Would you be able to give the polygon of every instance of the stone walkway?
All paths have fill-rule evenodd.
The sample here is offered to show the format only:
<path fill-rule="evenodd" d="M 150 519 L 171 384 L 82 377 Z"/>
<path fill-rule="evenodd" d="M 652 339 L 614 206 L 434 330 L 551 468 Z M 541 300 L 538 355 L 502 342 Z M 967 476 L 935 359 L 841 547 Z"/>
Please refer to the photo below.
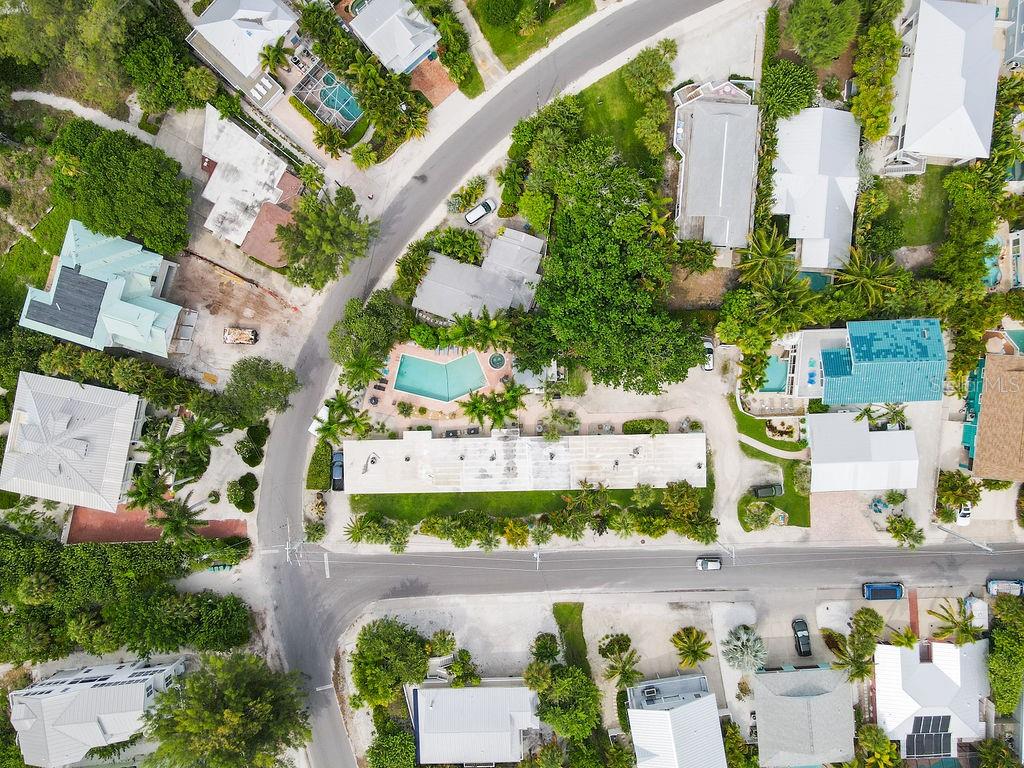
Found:
<path fill-rule="evenodd" d="M 474 60 L 480 72 L 486 89 L 490 88 L 504 77 L 509 72 L 493 52 L 464 0 L 454 0 L 452 4 L 457 16 L 464 26 L 470 39 L 471 52 Z"/>
<path fill-rule="evenodd" d="M 785 451 L 762 443 L 744 434 L 738 434 L 738 438 L 740 442 L 767 454 L 780 458 L 786 459 L 805 460 L 809 459 L 809 449 L 805 448 L 797 451 Z"/>
<path fill-rule="evenodd" d="M 35 91 L 16 91 L 11 94 L 12 101 L 34 101 L 61 110 L 70 112 L 109 130 L 123 130 L 148 145 L 153 145 L 156 137 L 144 131 L 140 128 L 123 121 L 113 118 L 99 110 L 88 107 L 68 98 L 48 93 Z"/>

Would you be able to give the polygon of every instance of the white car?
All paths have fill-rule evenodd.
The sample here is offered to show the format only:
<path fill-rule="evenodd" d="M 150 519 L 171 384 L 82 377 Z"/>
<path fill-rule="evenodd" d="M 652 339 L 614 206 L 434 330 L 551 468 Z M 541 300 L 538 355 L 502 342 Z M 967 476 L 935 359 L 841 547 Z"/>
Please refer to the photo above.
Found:
<path fill-rule="evenodd" d="M 703 342 L 703 347 L 705 354 L 705 360 L 702 365 L 702 369 L 709 372 L 714 370 L 714 345 L 710 340 L 706 339 Z"/>
<path fill-rule="evenodd" d="M 971 503 L 963 504 L 958 511 L 956 521 L 957 526 L 968 526 L 970 522 L 973 506 Z"/>
<path fill-rule="evenodd" d="M 995 596 L 1002 594 L 1006 594 L 1016 596 L 1021 596 L 1024 592 L 1024 581 L 1008 579 L 989 579 L 986 584 L 986 590 L 990 596 Z"/>
<path fill-rule="evenodd" d="M 722 560 L 718 557 L 701 557 L 697 559 L 695 564 L 697 569 L 702 571 L 713 570 L 718 570 L 722 569 Z"/>
<path fill-rule="evenodd" d="M 491 198 L 487 198 L 468 212 L 465 217 L 467 224 L 474 225 L 497 208 L 495 201 Z"/>

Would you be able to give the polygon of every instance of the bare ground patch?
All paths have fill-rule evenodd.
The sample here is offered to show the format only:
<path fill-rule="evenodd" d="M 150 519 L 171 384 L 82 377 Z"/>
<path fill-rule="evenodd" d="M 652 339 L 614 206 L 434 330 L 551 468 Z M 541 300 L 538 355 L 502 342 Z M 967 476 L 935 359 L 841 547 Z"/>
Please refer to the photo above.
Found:
<path fill-rule="evenodd" d="M 669 293 L 668 304 L 671 309 L 699 309 L 714 308 L 721 305 L 724 294 L 737 284 L 737 270 L 730 268 L 715 268 L 702 275 L 688 274 L 683 270 L 674 268 Z"/>

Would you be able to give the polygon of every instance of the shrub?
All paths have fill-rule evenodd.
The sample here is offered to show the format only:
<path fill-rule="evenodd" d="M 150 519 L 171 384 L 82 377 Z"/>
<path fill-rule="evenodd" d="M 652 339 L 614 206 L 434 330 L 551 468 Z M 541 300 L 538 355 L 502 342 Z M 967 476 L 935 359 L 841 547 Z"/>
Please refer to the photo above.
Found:
<path fill-rule="evenodd" d="M 871 142 L 878 141 L 888 134 L 890 127 L 889 116 L 891 112 L 894 93 L 892 82 L 897 71 L 902 43 L 890 20 L 880 24 L 873 24 L 859 36 L 857 43 L 857 54 L 852 66 L 858 89 L 851 102 L 851 113 L 862 123 L 865 140 Z"/>
<path fill-rule="evenodd" d="M 216 504 L 220 502 L 221 495 L 219 490 L 211 490 L 207 497 L 207 501 L 212 504 Z"/>
<path fill-rule="evenodd" d="M 764 71 L 760 90 L 759 101 L 762 109 L 768 117 L 776 119 L 785 119 L 810 106 L 817 90 L 817 78 L 813 70 L 805 65 L 784 59 L 774 63 Z"/>
<path fill-rule="evenodd" d="M 235 451 L 247 466 L 254 467 L 258 466 L 262 461 L 264 456 L 263 451 L 258 447 L 248 438 L 244 438 L 235 444 Z"/>
<path fill-rule="evenodd" d="M 840 56 L 849 46 L 857 32 L 861 11 L 859 0 L 796 0 L 790 10 L 785 33 L 795 42 L 801 57 L 811 65 L 821 68 Z"/>
<path fill-rule="evenodd" d="M 245 491 L 253 493 L 257 490 L 259 484 L 256 476 L 252 473 L 246 473 L 240 477 L 238 482 Z"/>
<path fill-rule="evenodd" d="M 0 208 L 7 208 L 11 205 L 12 199 L 11 190 L 5 187 L 0 187 Z"/>
<path fill-rule="evenodd" d="M 1018 494 L 1016 504 L 1016 517 L 1018 524 L 1022 527 L 1024 527 L 1024 484 L 1018 490 Z"/>
<path fill-rule="evenodd" d="M 757 531 L 767 529 L 771 524 L 775 514 L 775 508 L 767 502 L 755 500 L 748 503 L 745 509 L 745 517 L 747 525 L 752 530 Z"/>
<path fill-rule="evenodd" d="M 830 413 L 830 406 L 824 404 L 820 398 L 808 400 L 807 411 L 810 414 Z"/>
<path fill-rule="evenodd" d="M 480 9 L 484 20 L 489 24 L 500 27 L 511 25 L 516 18 L 520 9 L 521 0 L 481 0 Z"/>
<path fill-rule="evenodd" d="M 442 657 L 450 655 L 454 653 L 456 649 L 456 640 L 454 634 L 449 630 L 441 629 L 434 632 L 430 639 L 428 646 L 428 652 L 433 657 Z"/>
<path fill-rule="evenodd" d="M 413 416 L 414 406 L 409 401 L 399 401 L 396 406 L 397 412 L 402 416 L 407 418 Z"/>
<path fill-rule="evenodd" d="M 636 419 L 624 422 L 622 429 L 623 434 L 633 435 L 648 434 L 666 434 L 669 430 L 669 425 L 665 420 L 654 418 Z"/>
<path fill-rule="evenodd" d="M 268 422 L 265 418 L 264 420 L 247 428 L 246 433 L 247 438 L 258 448 L 263 449 L 265 446 L 270 434 L 270 430 Z"/>
<path fill-rule="evenodd" d="M 560 652 L 558 639 L 555 634 L 547 632 L 537 634 L 531 646 L 531 653 L 534 660 L 543 663 L 551 664 L 557 660 Z"/>
<path fill-rule="evenodd" d="M 324 522 L 319 520 L 308 520 L 304 522 L 304 529 L 305 539 L 310 542 L 319 542 L 326 536 L 326 527 Z"/>
<path fill-rule="evenodd" d="M 803 496 L 808 496 L 810 492 L 810 487 L 811 471 L 809 462 L 800 462 L 794 467 L 793 476 L 793 482 L 794 490 L 799 494 Z"/>
<path fill-rule="evenodd" d="M 435 251 L 463 263 L 474 265 L 479 265 L 482 260 L 483 249 L 479 237 L 474 230 L 449 227 L 440 232 L 434 237 L 433 246 Z"/>
<path fill-rule="evenodd" d="M 822 96 L 829 101 L 837 101 L 843 98 L 843 91 L 838 78 L 835 75 L 828 77 L 821 87 Z"/>
<path fill-rule="evenodd" d="M 306 480 L 306 489 L 325 491 L 330 489 L 331 483 L 331 460 L 332 448 L 326 440 L 320 440 L 315 447 L 309 462 Z"/>
<path fill-rule="evenodd" d="M 202 14 L 206 9 L 214 0 L 196 0 L 193 2 L 191 7 L 194 14 L 198 16 Z"/>
<path fill-rule="evenodd" d="M 230 481 L 227 485 L 226 490 L 227 501 L 244 513 L 251 513 L 255 507 L 255 499 L 254 492 L 257 485 L 255 476 L 250 473 L 248 473 L 237 480 Z"/>

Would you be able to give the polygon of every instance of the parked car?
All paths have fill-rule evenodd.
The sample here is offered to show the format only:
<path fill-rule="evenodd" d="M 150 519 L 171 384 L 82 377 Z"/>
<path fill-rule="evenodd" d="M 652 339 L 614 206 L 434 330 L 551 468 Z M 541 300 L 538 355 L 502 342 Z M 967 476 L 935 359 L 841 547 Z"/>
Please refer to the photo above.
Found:
<path fill-rule="evenodd" d="M 864 599 L 869 600 L 895 600 L 902 599 L 904 595 L 904 586 L 898 582 L 870 582 L 862 584 L 862 594 Z"/>
<path fill-rule="evenodd" d="M 803 618 L 795 618 L 791 624 L 794 635 L 796 652 L 801 657 L 807 657 L 811 655 L 810 635 L 807 623 Z"/>
<path fill-rule="evenodd" d="M 702 366 L 703 371 L 714 371 L 714 346 L 711 340 L 705 338 L 703 341 L 703 346 L 705 353 L 705 360 Z"/>
<path fill-rule="evenodd" d="M 493 199 L 487 198 L 468 212 L 465 217 L 467 224 L 474 225 L 495 210 L 498 207 Z"/>
<path fill-rule="evenodd" d="M 337 450 L 332 453 L 331 464 L 332 491 L 344 491 L 344 455 L 342 450 Z"/>
<path fill-rule="evenodd" d="M 973 504 L 969 502 L 961 506 L 957 512 L 956 522 L 957 526 L 968 526 L 970 522 L 973 509 Z"/>
<path fill-rule="evenodd" d="M 755 498 L 770 498 L 779 496 L 783 496 L 784 490 L 782 484 L 769 484 L 767 485 L 756 486 L 751 489 L 751 492 Z"/>
<path fill-rule="evenodd" d="M 1006 594 L 1016 596 L 1020 596 L 1024 595 L 1024 581 L 1020 580 L 1004 579 L 989 579 L 986 584 L 986 590 L 989 595 L 994 596 L 1001 594 Z"/>
<path fill-rule="evenodd" d="M 722 569 L 722 560 L 718 557 L 700 557 L 696 559 L 696 566 L 697 570 L 703 571 L 718 570 Z"/>

